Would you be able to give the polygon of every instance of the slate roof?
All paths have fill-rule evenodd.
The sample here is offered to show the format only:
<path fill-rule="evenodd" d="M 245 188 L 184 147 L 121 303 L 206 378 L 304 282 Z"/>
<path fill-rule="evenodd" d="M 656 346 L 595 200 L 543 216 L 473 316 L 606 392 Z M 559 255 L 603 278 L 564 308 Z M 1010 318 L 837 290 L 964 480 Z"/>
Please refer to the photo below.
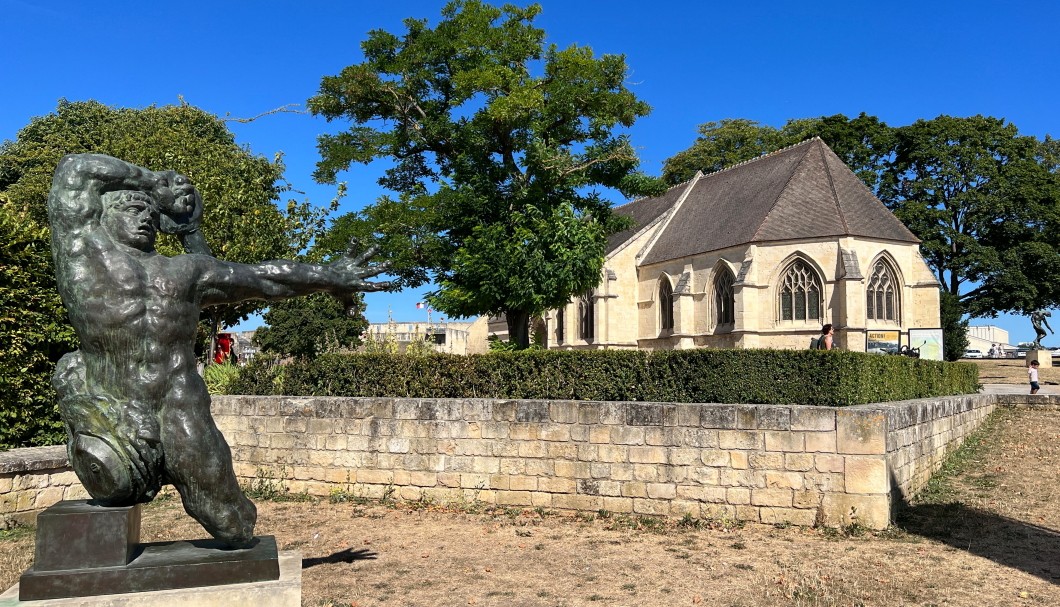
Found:
<path fill-rule="evenodd" d="M 641 261 L 645 265 L 755 242 L 798 240 L 826 237 L 857 236 L 911 243 L 920 242 L 820 139 L 815 138 L 674 187 L 658 198 L 642 199 L 616 208 L 615 212 L 633 217 L 638 227 L 609 238 L 609 253 L 665 213 L 669 214 L 657 229 L 663 230 Z"/>

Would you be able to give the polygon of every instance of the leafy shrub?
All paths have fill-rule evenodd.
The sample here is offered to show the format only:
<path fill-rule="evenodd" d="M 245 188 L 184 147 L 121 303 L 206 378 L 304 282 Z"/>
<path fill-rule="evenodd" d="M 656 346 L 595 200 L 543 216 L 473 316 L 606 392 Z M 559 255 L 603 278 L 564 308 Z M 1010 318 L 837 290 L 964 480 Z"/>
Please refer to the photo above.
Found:
<path fill-rule="evenodd" d="M 698 349 L 675 351 L 538 351 L 504 352 L 467 356 L 436 354 L 420 357 L 386 354 L 330 354 L 281 367 L 267 363 L 248 365 L 230 387 L 231 393 L 336 396 L 439 398 L 484 398 L 793 404 L 839 406 L 977 392 L 978 368 L 970 363 L 952 363 L 838 351 L 807 351 Z M 279 383 L 274 379 L 280 369 L 283 375 Z"/>

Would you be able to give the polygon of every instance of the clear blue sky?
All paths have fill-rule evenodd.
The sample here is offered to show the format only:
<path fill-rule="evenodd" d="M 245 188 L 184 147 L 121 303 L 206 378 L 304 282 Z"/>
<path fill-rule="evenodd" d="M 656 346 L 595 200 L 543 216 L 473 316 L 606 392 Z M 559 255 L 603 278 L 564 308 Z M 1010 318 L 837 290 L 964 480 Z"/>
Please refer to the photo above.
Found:
<path fill-rule="evenodd" d="M 597 53 L 626 54 L 632 90 L 654 108 L 651 115 L 637 123 L 631 133 L 647 171 L 658 175 L 665 159 L 693 143 L 699 123 L 739 116 L 779 127 L 789 118 L 867 112 L 896 127 L 942 114 L 961 116 L 981 114 L 1007 118 L 1025 134 L 1060 136 L 1060 87 L 1058 83 L 1060 2 L 971 0 L 866 2 L 853 0 L 806 3 L 770 1 L 742 2 L 699 0 L 658 2 L 545 0 L 538 22 L 552 43 L 588 45 Z M 58 99 L 95 100 L 114 106 L 137 107 L 178 103 L 178 98 L 217 115 L 248 118 L 287 104 L 302 104 L 316 92 L 321 78 L 361 60 L 359 44 L 371 28 L 399 32 L 406 16 L 437 20 L 443 2 L 326 2 L 321 0 L 237 2 L 88 2 L 68 0 L 0 0 L 4 36 L 0 58 L 0 139 L 11 139 L 32 117 L 53 112 Z M 339 128 L 306 114 L 272 114 L 248 124 L 230 123 L 238 141 L 260 155 L 286 154 L 288 180 L 310 200 L 323 205 L 333 198 L 334 188 L 314 184 L 310 175 L 317 160 L 316 135 Z M 385 321 L 390 306 L 397 321 L 425 320 L 424 311 L 414 308 L 427 289 L 367 296 L 369 320 Z M 376 183 L 381 167 L 359 167 L 342 176 L 351 190 L 343 210 L 353 210 L 382 194 Z M 1009 331 L 1013 343 L 1034 338 L 1026 317 L 972 320 L 973 324 L 995 324 Z"/>

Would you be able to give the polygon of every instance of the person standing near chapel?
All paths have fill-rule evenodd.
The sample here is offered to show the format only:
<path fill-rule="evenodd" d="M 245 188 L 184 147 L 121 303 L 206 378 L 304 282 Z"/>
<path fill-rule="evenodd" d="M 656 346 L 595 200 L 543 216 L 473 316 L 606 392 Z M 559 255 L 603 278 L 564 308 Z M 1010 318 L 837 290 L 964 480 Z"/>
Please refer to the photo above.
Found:
<path fill-rule="evenodd" d="M 818 349 L 825 350 L 829 350 L 833 349 L 834 343 L 834 330 L 833 325 L 831 323 L 823 325 L 821 335 L 818 340 Z"/>

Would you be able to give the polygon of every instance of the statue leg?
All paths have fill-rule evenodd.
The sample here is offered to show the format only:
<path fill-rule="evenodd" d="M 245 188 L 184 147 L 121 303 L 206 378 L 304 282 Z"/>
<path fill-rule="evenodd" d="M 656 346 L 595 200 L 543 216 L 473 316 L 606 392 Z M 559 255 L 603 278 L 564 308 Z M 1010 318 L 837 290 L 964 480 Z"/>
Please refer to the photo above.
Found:
<path fill-rule="evenodd" d="M 167 406 L 162 413 L 162 439 L 165 452 L 165 465 L 167 476 L 181 495 L 186 512 L 200 523 L 211 535 L 236 547 L 244 547 L 250 544 L 256 519 L 256 507 L 242 492 L 233 469 L 230 449 L 209 414 L 209 397 L 204 391 L 187 400 L 180 406 Z"/>
<path fill-rule="evenodd" d="M 86 384 L 83 359 L 78 351 L 62 357 L 52 381 L 59 395 L 58 405 L 68 436 L 68 453 L 72 467 L 88 493 L 103 505 L 120 506 L 151 501 L 161 486 L 161 450 L 159 446 L 157 419 L 143 402 L 135 401 L 120 401 L 104 393 L 92 393 Z"/>

